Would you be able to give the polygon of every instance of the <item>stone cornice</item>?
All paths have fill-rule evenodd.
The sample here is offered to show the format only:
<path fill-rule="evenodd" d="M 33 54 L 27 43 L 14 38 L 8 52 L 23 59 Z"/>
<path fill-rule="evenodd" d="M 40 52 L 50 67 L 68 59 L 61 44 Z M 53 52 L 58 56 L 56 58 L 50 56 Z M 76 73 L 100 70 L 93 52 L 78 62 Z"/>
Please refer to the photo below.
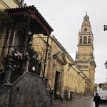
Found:
<path fill-rule="evenodd" d="M 67 64 L 66 57 L 64 53 L 59 54 L 61 55 L 55 54 L 54 53 L 53 58 L 57 60 L 58 62 L 64 65 L 66 65 Z"/>

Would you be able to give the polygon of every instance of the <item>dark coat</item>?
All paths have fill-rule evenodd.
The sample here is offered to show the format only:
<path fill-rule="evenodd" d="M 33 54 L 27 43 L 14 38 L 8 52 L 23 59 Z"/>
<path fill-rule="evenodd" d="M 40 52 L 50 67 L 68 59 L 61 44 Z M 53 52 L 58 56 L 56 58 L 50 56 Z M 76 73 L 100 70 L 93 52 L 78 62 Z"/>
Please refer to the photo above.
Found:
<path fill-rule="evenodd" d="M 93 101 L 94 99 L 95 103 L 98 103 L 99 105 L 101 98 L 100 100 L 100 96 L 97 94 L 96 96 L 95 94 Z"/>

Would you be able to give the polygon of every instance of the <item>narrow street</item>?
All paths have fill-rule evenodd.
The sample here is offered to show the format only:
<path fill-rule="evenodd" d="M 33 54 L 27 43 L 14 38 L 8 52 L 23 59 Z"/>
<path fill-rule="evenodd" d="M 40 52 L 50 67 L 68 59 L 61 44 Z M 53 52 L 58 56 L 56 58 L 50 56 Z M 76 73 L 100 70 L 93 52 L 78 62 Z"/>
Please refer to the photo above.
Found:
<path fill-rule="evenodd" d="M 107 107 L 107 104 L 100 104 L 100 106 L 98 107 Z"/>
<path fill-rule="evenodd" d="M 93 98 L 89 96 L 87 97 L 77 97 L 75 98 L 71 101 L 67 101 L 59 102 L 58 104 L 58 102 L 51 107 L 95 107 L 95 103 L 93 102 Z M 100 104 L 100 106 L 98 107 L 107 107 L 107 104 Z"/>

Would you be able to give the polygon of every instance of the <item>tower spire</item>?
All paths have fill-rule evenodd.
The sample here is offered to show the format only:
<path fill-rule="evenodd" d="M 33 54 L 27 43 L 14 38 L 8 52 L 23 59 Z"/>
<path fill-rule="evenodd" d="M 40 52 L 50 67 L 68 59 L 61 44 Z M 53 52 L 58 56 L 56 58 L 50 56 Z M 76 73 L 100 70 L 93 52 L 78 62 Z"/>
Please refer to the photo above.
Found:
<path fill-rule="evenodd" d="M 85 11 L 86 13 L 86 17 L 87 15 L 87 11 Z"/>
<path fill-rule="evenodd" d="M 90 80 L 92 84 L 91 83 L 89 87 L 87 87 L 91 90 L 90 91 L 89 93 L 93 94 L 94 92 L 94 76 L 96 64 L 95 63 L 93 52 L 94 51 L 93 44 L 93 34 L 91 29 L 91 25 L 89 20 L 89 16 L 87 15 L 87 11 L 86 14 L 83 19 L 83 24 L 82 22 L 81 30 L 78 34 L 78 46 L 77 44 L 78 48 L 77 53 L 76 52 L 76 57 L 75 61 L 77 65 L 84 73 Z"/>

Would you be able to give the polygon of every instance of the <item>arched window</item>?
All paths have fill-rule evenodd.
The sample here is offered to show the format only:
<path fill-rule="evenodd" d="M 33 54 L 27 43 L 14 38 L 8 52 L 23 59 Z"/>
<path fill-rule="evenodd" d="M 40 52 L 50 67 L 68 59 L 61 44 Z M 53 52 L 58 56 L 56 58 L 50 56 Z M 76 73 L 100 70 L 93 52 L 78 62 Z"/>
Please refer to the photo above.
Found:
<path fill-rule="evenodd" d="M 89 43 L 91 43 L 91 39 L 89 35 L 88 42 Z"/>
<path fill-rule="evenodd" d="M 85 21 L 87 21 L 87 18 L 85 18 Z"/>
<path fill-rule="evenodd" d="M 80 44 L 82 44 L 82 37 L 80 37 Z"/>
<path fill-rule="evenodd" d="M 87 42 L 87 37 L 85 35 L 84 40 L 85 45 Z"/>
<path fill-rule="evenodd" d="M 84 28 L 84 32 L 88 31 L 87 30 L 87 28 Z"/>

